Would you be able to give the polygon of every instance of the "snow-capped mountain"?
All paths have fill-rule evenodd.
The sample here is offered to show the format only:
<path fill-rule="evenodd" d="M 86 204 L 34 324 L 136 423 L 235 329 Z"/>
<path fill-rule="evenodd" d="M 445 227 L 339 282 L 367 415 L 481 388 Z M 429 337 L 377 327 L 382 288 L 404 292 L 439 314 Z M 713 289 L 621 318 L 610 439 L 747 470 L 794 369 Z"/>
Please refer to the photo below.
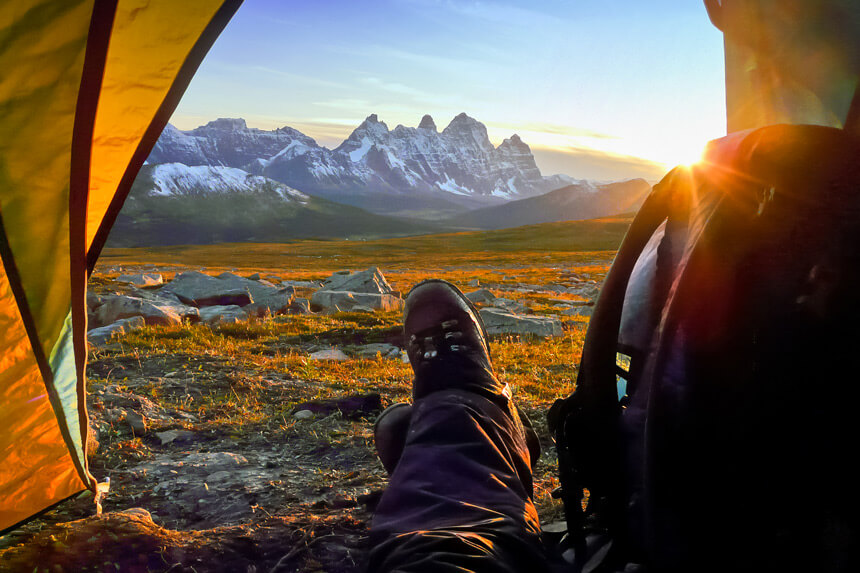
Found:
<path fill-rule="evenodd" d="M 320 146 L 311 138 L 289 127 L 268 131 L 248 128 L 242 119 L 220 119 L 185 133 L 168 125 L 148 159 L 149 163 L 179 162 L 189 165 L 218 165 L 235 167 L 282 182 L 303 192 L 390 212 L 405 201 L 413 203 L 412 207 L 448 205 L 450 211 L 462 210 L 463 206 L 476 207 L 537 195 L 571 183 L 566 176 L 543 177 L 527 145 L 516 134 L 494 148 L 483 124 L 462 112 L 440 133 L 430 115 L 424 116 L 416 129 L 399 125 L 392 130 L 374 114 L 367 117 L 340 146 L 333 150 Z"/>
<path fill-rule="evenodd" d="M 179 163 L 153 164 L 145 174 L 149 179 L 144 192 L 150 196 L 186 196 L 216 194 L 243 193 L 247 194 L 260 193 L 272 193 L 287 201 L 293 201 L 303 205 L 308 202 L 309 196 L 279 182 L 232 167 L 200 165 L 196 166 L 189 166 Z"/>

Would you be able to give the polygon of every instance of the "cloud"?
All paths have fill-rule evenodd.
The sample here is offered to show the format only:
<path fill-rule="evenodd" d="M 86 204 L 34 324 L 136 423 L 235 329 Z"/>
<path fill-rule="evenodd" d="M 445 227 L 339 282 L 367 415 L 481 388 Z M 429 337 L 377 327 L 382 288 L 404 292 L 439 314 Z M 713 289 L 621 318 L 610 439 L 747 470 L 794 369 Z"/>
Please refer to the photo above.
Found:
<path fill-rule="evenodd" d="M 515 133 L 518 130 L 522 131 L 544 133 L 574 137 L 580 137 L 598 139 L 621 139 L 619 136 L 593 130 L 566 125 L 530 121 L 518 123 L 492 122 L 492 127 L 510 130 Z"/>
<path fill-rule="evenodd" d="M 539 168 L 544 175 L 562 173 L 576 178 L 606 181 L 642 178 L 653 184 L 664 176 L 668 169 L 664 164 L 637 157 L 609 153 L 597 150 L 571 147 L 562 149 L 542 147 L 533 147 L 532 150 Z"/>

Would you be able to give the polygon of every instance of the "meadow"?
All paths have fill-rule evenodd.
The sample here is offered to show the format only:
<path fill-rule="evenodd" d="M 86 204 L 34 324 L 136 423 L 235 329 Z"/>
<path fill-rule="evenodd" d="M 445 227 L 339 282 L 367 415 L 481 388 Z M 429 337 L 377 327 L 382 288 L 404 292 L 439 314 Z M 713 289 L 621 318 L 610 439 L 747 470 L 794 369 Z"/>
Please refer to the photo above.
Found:
<path fill-rule="evenodd" d="M 331 406 L 344 398 L 379 394 L 379 407 L 410 399 L 410 364 L 379 355 L 355 355 L 355 350 L 374 342 L 403 347 L 400 313 L 337 312 L 275 316 L 216 327 L 186 324 L 169 327 L 149 326 L 91 350 L 88 383 L 90 416 L 98 446 L 90 457 L 91 470 L 98 478 L 111 477 L 111 492 L 103 504 L 107 513 L 143 507 L 153 520 L 140 523 L 134 533 L 160 548 L 158 561 L 136 558 L 141 571 L 168 570 L 198 558 L 194 571 L 238 570 L 243 571 L 358 571 L 373 507 L 385 485 L 386 475 L 374 453 L 371 427 L 378 409 L 350 411 Z M 405 294 L 414 283 L 429 277 L 446 278 L 467 292 L 480 286 L 525 305 L 535 315 L 555 316 L 565 300 L 582 302 L 582 297 L 556 288 L 573 280 L 600 284 L 631 218 L 619 218 L 547 224 L 496 231 L 422 236 L 371 241 L 299 241 L 287 244 L 233 244 L 105 250 L 89 285 L 92 292 L 112 292 L 117 274 L 130 271 L 158 271 L 168 280 L 177 272 L 193 269 L 215 274 L 227 270 L 246 276 L 256 272 L 276 275 L 283 280 L 320 281 L 337 271 L 380 267 L 391 286 Z M 535 466 L 535 499 L 543 524 L 561 519 L 561 504 L 550 495 L 557 485 L 555 454 L 544 416 L 554 400 L 573 391 L 588 317 L 562 315 L 562 336 L 548 338 L 512 335 L 492 337 L 491 350 L 497 374 L 512 387 L 516 401 L 534 422 L 544 451 Z M 38 550 L 42 562 L 87 564 L 93 553 L 76 553 L 81 529 L 60 524 L 92 515 L 92 499 L 85 496 L 55 509 L 2 542 L 0 557 L 23 563 Z M 343 349 L 351 358 L 340 361 L 312 360 L 311 353 L 326 348 Z M 142 413 L 147 427 L 134 431 L 117 411 Z M 128 551 L 100 561 L 129 571 Z M 311 418 L 298 418 L 297 411 L 313 409 Z M 309 296 L 313 289 L 297 288 L 297 296 Z"/>

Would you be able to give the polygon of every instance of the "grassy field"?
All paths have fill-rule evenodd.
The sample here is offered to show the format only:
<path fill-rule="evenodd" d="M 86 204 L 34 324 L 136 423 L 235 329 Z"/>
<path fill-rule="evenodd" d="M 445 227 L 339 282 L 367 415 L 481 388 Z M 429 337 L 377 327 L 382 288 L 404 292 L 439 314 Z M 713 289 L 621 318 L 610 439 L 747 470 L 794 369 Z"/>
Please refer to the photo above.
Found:
<path fill-rule="evenodd" d="M 403 347 L 399 313 L 345 313 L 278 316 L 214 328 L 197 325 L 145 327 L 90 353 L 90 408 L 101 444 L 90 462 L 95 475 L 112 477 L 112 492 L 105 504 L 106 512 L 141 506 L 151 511 L 164 547 L 180 548 L 172 560 L 185 562 L 194 547 L 214 547 L 207 558 L 228 559 L 222 551 L 239 537 L 253 539 L 256 556 L 236 558 L 234 571 L 252 565 L 267 571 L 286 554 L 290 556 L 288 570 L 357 571 L 373 503 L 364 501 L 384 489 L 386 477 L 373 451 L 372 416 L 319 415 L 308 421 L 293 416 L 306 403 L 378 392 L 384 405 L 409 399 L 412 372 L 408 364 L 380 356 L 357 357 L 352 351 L 360 345 L 381 341 Z M 156 269 L 168 279 L 177 271 L 206 268 L 205 272 L 270 273 L 286 280 L 321 280 L 338 270 L 380 267 L 393 287 L 405 293 L 415 283 L 428 276 L 448 279 L 468 292 L 476 280 L 499 296 L 518 300 L 537 315 L 558 316 L 558 304 L 583 299 L 575 294 L 552 292 L 550 286 L 603 280 L 630 218 L 539 225 L 499 231 L 440 235 L 373 241 L 303 241 L 287 244 L 245 244 L 105 250 L 89 287 L 96 292 L 114 291 L 120 271 Z M 545 339 L 515 336 L 493 337 L 491 347 L 497 374 L 512 386 L 516 401 L 534 421 L 544 450 L 535 468 L 536 502 L 543 523 L 559 519 L 563 508 L 549 494 L 557 485 L 555 455 L 544 416 L 551 402 L 572 392 L 588 318 L 562 316 L 563 336 Z M 248 515 L 229 519 L 200 508 L 209 495 L 220 504 L 236 489 L 194 491 L 195 507 L 190 509 L 164 493 L 171 484 L 138 468 L 202 452 L 241 454 L 271 471 L 250 498 Z M 138 435 L 106 417 L 116 396 L 136 400 L 166 414 L 152 417 L 147 433 Z M 36 524 L 37 530 L 57 522 L 89 515 L 91 500 L 66 504 Z M 309 360 L 310 352 L 330 347 L 342 348 L 352 357 L 343 361 Z M 155 436 L 164 431 L 184 431 L 193 436 L 188 443 L 162 444 Z M 35 530 L 27 530 L 13 556 L 19 558 Z M 306 544 L 305 550 L 290 549 L 291 542 Z M 175 537 L 183 529 L 199 537 Z M 309 296 L 311 289 L 299 289 L 297 296 Z M 218 570 L 197 565 L 195 571 Z M 175 563 L 165 557 L 166 569 Z"/>

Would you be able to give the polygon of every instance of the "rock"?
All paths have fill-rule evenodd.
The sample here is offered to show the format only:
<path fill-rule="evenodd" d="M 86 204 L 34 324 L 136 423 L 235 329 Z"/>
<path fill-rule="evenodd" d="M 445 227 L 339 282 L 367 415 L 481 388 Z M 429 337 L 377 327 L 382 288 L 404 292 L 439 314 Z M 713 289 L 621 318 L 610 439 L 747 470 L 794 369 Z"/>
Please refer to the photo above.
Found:
<path fill-rule="evenodd" d="M 515 300 L 504 298 L 497 298 L 491 302 L 494 307 L 505 309 L 513 313 L 527 313 L 529 309 L 523 304 Z"/>
<path fill-rule="evenodd" d="M 354 305 L 350 310 L 352 312 L 356 312 L 372 314 L 374 311 L 374 309 L 370 307 L 363 305 Z"/>
<path fill-rule="evenodd" d="M 150 288 L 159 286 L 163 284 L 163 276 L 159 273 L 140 273 L 138 274 L 124 274 L 117 277 L 116 281 L 118 282 L 131 284 L 137 286 L 137 287 Z"/>
<path fill-rule="evenodd" d="M 309 355 L 310 360 L 331 361 L 340 361 L 347 360 L 350 358 L 338 348 L 329 348 L 331 349 L 320 350 Z"/>
<path fill-rule="evenodd" d="M 497 297 L 489 290 L 485 288 L 482 288 L 475 291 L 465 294 L 466 298 L 475 303 L 492 303 Z"/>
<path fill-rule="evenodd" d="M 261 274 L 257 272 L 252 274 L 248 277 L 246 277 L 250 280 L 258 281 L 262 278 Z"/>
<path fill-rule="evenodd" d="M 290 314 L 307 314 L 311 312 L 310 300 L 306 298 L 294 298 L 288 307 L 286 311 Z"/>
<path fill-rule="evenodd" d="M 343 398 L 327 400 L 309 401 L 296 406 L 297 413 L 303 410 L 310 411 L 315 414 L 326 416 L 338 411 L 345 417 L 350 418 L 356 418 L 371 415 L 382 411 L 381 395 L 377 393 L 371 393 L 364 395 L 356 395 Z"/>
<path fill-rule="evenodd" d="M 146 419 L 143 415 L 133 410 L 127 410 L 125 419 L 128 424 L 136 436 L 142 436 L 146 434 L 148 427 Z"/>
<path fill-rule="evenodd" d="M 567 316 L 583 316 L 587 317 L 593 314 L 594 306 L 576 306 L 578 307 L 568 308 L 560 313 Z"/>
<path fill-rule="evenodd" d="M 244 456 L 228 452 L 208 452 L 206 453 L 194 453 L 190 454 L 183 459 L 183 464 L 186 464 L 197 467 L 202 467 L 211 470 L 219 469 L 224 470 L 249 464 L 248 461 Z"/>
<path fill-rule="evenodd" d="M 381 272 L 377 267 L 371 267 L 366 270 L 358 272 L 340 271 L 334 274 L 324 281 L 321 290 L 330 291 L 347 291 L 355 293 L 393 294 L 399 298 L 399 292 L 394 291 Z"/>
<path fill-rule="evenodd" d="M 561 336 L 562 332 L 561 322 L 556 318 L 549 317 L 523 316 L 498 308 L 485 308 L 480 310 L 481 317 L 490 335 L 499 334 L 532 334 L 540 337 Z"/>
<path fill-rule="evenodd" d="M 295 290 L 290 286 L 276 287 L 267 281 L 248 279 L 227 271 L 215 277 L 198 272 L 192 271 L 177 275 L 175 279 L 163 287 L 162 291 L 175 294 L 182 301 L 199 307 L 210 306 L 224 306 L 232 304 L 246 307 L 246 313 L 253 315 L 274 314 L 286 312 L 293 300 Z"/>
<path fill-rule="evenodd" d="M 209 325 L 214 325 L 235 323 L 247 320 L 247 314 L 243 308 L 237 305 L 225 305 L 221 306 L 212 306 L 204 307 L 199 310 L 201 321 Z"/>
<path fill-rule="evenodd" d="M 293 414 L 293 418 L 300 420 L 309 419 L 314 417 L 314 412 L 305 408 L 304 410 L 300 410 Z"/>
<path fill-rule="evenodd" d="M 400 358 L 402 351 L 399 347 L 385 343 L 373 343 L 358 347 L 355 353 L 357 356 L 365 358 L 373 358 L 379 355 L 384 358 L 391 358 L 395 359 Z"/>
<path fill-rule="evenodd" d="M 374 310 L 386 311 L 399 310 L 403 308 L 403 301 L 400 297 L 400 293 L 392 289 L 378 268 L 372 267 L 367 270 L 353 273 L 342 271 L 334 274 L 324 282 L 322 288 L 314 293 L 311 298 L 311 304 L 316 307 L 331 310 L 336 308 L 342 311 L 348 311 L 357 306 L 367 307 Z"/>
<path fill-rule="evenodd" d="M 95 310 L 97 320 L 100 325 L 112 324 L 121 319 L 137 316 L 144 318 L 146 325 L 176 325 L 181 324 L 182 320 L 176 308 L 167 303 L 160 305 L 138 297 L 124 296 L 110 296 Z"/>
<path fill-rule="evenodd" d="M 467 282 L 467 286 L 472 287 L 479 287 L 480 283 L 479 279 L 476 278 L 471 280 Z"/>
<path fill-rule="evenodd" d="M 195 432 L 180 430 L 167 430 L 169 431 L 157 432 L 155 435 L 160 441 L 162 445 L 170 444 L 175 441 L 183 442 L 192 440 L 195 436 Z"/>
<path fill-rule="evenodd" d="M 246 306 L 254 302 L 250 293 L 247 289 L 242 288 L 240 289 L 229 289 L 219 293 L 208 296 L 204 296 L 194 299 L 194 303 L 199 307 L 226 306 Z"/>
<path fill-rule="evenodd" d="M 342 311 L 347 311 L 357 306 L 364 306 L 376 310 L 384 311 L 401 310 L 404 303 L 400 297 L 390 294 L 380 294 L 345 291 L 318 290 L 311 297 L 311 305 L 327 309 L 336 307 Z"/>
<path fill-rule="evenodd" d="M 321 287 L 322 283 L 315 281 L 307 281 L 287 280 L 283 280 L 279 283 L 284 287 L 291 286 L 295 288 L 312 288 L 317 289 Z"/>
<path fill-rule="evenodd" d="M 88 341 L 92 344 L 98 346 L 104 344 L 115 335 L 120 334 L 124 334 L 143 327 L 145 323 L 144 317 L 136 316 L 117 321 L 107 326 L 97 328 L 90 330 L 87 334 Z"/>
<path fill-rule="evenodd" d="M 90 311 L 92 311 L 96 309 L 103 304 L 105 297 L 99 295 L 92 292 L 87 292 L 86 299 L 87 306 Z"/>

